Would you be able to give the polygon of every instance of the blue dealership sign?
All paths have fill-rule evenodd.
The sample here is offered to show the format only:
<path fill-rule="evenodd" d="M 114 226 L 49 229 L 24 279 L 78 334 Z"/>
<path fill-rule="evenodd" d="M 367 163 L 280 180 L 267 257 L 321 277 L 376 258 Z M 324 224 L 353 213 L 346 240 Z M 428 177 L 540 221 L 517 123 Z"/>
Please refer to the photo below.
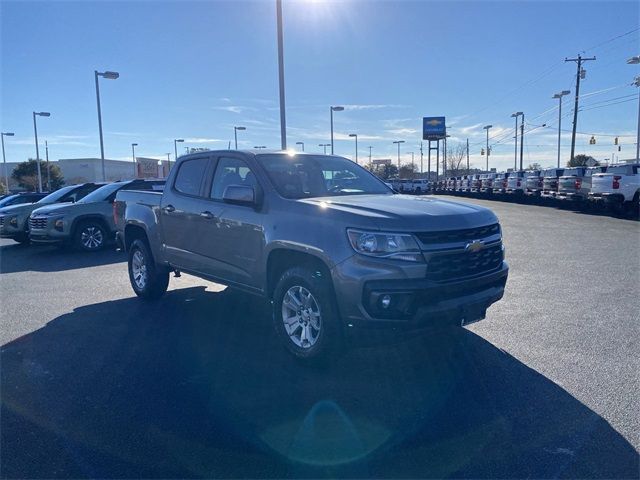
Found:
<path fill-rule="evenodd" d="M 446 137 L 446 128 L 445 117 L 423 117 L 423 140 L 437 140 L 442 139 Z"/>

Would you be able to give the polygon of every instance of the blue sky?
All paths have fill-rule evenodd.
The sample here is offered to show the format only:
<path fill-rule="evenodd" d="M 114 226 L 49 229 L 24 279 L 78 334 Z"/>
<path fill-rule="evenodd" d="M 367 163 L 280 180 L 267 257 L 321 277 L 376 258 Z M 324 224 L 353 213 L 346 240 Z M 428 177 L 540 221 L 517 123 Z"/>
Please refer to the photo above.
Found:
<path fill-rule="evenodd" d="M 637 88 L 630 86 L 640 67 L 626 64 L 626 58 L 640 54 L 639 2 L 589 1 L 542 2 L 538 1 L 339 1 L 283 0 L 288 144 L 304 141 L 307 151 L 321 151 L 317 145 L 329 140 L 329 105 L 345 105 L 346 111 L 335 113 L 336 153 L 351 157 L 355 146 L 348 133 L 359 133 L 360 158 L 368 157 L 368 146 L 372 144 L 374 158 L 396 158 L 394 140 L 403 139 L 403 162 L 412 150 L 418 159 L 422 116 L 446 115 L 452 144 L 470 139 L 472 165 L 485 165 L 480 153 L 484 124 L 493 124 L 491 166 L 505 168 L 513 165 L 512 112 L 521 109 L 527 116 L 524 162 L 556 163 L 557 102 L 550 97 L 562 89 L 574 90 L 575 64 L 562 62 L 566 56 L 595 55 L 598 61 L 587 63 L 578 131 L 596 135 L 596 146 L 587 145 L 590 135 L 579 135 L 575 151 L 609 159 L 614 149 L 612 135 L 621 136 L 620 158 L 633 158 L 638 107 Z M 137 155 L 163 158 L 173 150 L 173 138 L 186 138 L 191 147 L 227 148 L 235 124 L 248 128 L 239 134 L 239 147 L 279 147 L 279 133 L 275 1 L 238 1 L 164 2 L 58 2 L 1 1 L 2 104 L 1 129 L 17 133 L 6 141 L 7 161 L 21 161 L 35 156 L 31 111 L 51 111 L 52 117 L 38 120 L 40 141 L 49 140 L 50 158 L 99 157 L 99 147 L 93 69 L 120 71 L 120 79 L 101 81 L 106 158 L 130 159 L 132 142 L 138 143 Z M 564 97 L 563 129 L 571 129 L 572 97 Z M 563 162 L 568 158 L 569 132 L 563 132 Z"/>

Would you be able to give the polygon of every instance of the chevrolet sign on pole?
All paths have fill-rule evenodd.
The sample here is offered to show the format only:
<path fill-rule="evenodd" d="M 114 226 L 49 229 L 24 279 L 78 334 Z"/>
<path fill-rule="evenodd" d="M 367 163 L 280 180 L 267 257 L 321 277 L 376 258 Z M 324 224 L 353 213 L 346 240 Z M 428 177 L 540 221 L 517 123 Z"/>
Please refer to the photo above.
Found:
<path fill-rule="evenodd" d="M 445 117 L 423 117 L 423 140 L 429 140 L 436 141 L 442 139 L 446 137 L 446 128 Z"/>

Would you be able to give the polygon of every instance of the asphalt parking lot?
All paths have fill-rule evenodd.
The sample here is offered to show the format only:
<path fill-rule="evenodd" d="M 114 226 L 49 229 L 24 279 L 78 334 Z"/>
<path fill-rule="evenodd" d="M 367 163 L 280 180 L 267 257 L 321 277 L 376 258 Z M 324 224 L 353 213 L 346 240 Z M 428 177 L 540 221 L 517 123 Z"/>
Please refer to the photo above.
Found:
<path fill-rule="evenodd" d="M 504 299 L 489 310 L 487 319 L 464 330 L 431 336 L 417 335 L 353 350 L 327 368 L 310 368 L 293 361 L 278 344 L 268 319 L 267 306 L 256 299 L 188 276 L 171 280 L 169 293 L 155 304 L 136 299 L 129 287 L 123 253 L 107 251 L 91 255 L 44 247 L 24 247 L 6 240 L 0 241 L 1 337 L 1 474 L 3 478 L 43 478 L 310 477 L 639 478 L 639 337 L 640 223 L 634 221 L 534 206 L 460 199 L 492 207 L 501 220 L 511 270 Z"/>

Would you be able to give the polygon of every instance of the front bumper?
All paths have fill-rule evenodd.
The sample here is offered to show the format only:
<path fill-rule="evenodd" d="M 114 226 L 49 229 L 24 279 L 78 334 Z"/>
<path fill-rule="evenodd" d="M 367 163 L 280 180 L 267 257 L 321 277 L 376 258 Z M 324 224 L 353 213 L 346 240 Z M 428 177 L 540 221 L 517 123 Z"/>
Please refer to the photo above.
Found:
<path fill-rule="evenodd" d="M 361 258 L 353 257 L 333 268 L 332 272 L 340 314 L 348 327 L 387 328 L 423 328 L 467 324 L 486 318 L 486 310 L 503 296 L 509 269 L 506 262 L 502 261 L 497 269 L 474 277 L 444 282 L 427 279 L 424 273 L 426 266 L 410 265 L 399 267 L 388 265 L 383 272 L 369 265 L 365 265 Z M 379 300 L 386 295 L 390 296 L 394 309 L 383 311 Z"/>

